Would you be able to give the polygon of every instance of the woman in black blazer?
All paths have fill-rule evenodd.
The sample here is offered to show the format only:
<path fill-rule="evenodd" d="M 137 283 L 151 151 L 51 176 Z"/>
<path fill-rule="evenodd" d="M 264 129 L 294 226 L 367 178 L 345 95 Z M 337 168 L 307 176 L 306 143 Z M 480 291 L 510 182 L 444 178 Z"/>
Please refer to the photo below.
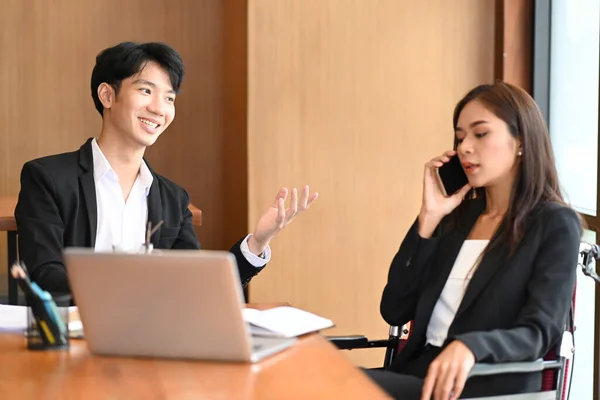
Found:
<path fill-rule="evenodd" d="M 506 83 L 477 86 L 459 102 L 454 110 L 455 149 L 433 159 L 425 165 L 422 206 L 418 218 L 408 232 L 392 262 L 381 302 L 381 315 L 391 325 L 399 326 L 413 320 L 412 333 L 404 349 L 394 360 L 391 371 L 367 370 L 367 374 L 395 398 L 439 400 L 540 391 L 541 373 L 498 375 L 465 379 L 475 362 L 496 363 L 535 360 L 544 356 L 562 337 L 575 285 L 577 260 L 582 228 L 581 218 L 562 199 L 548 131 L 540 111 L 532 98 L 524 90 Z M 435 171 L 456 155 L 460 160 L 470 182 L 453 195 L 444 196 Z"/>

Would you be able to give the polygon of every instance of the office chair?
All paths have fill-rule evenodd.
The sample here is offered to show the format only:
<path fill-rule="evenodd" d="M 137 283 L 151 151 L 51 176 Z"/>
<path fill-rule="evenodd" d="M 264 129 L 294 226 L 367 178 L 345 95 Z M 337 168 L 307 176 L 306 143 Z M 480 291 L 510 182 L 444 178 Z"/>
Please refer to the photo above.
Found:
<path fill-rule="evenodd" d="M 526 373 L 542 371 L 542 379 L 541 392 L 498 396 L 493 397 L 494 400 L 568 400 L 572 373 L 575 349 L 573 336 L 575 331 L 574 318 L 576 291 L 575 289 L 573 296 L 566 328 L 561 341 L 542 359 L 530 362 L 517 362 L 492 364 L 484 363 L 476 363 L 470 372 L 468 377 L 509 373 Z M 336 345 L 340 350 L 347 350 L 367 348 L 386 348 L 382 369 L 388 369 L 391 365 L 394 358 L 404 347 L 412 331 L 411 321 L 402 327 L 390 326 L 388 339 L 378 340 L 370 340 L 364 336 L 356 335 L 350 336 L 328 337 L 329 341 Z M 583 242 L 580 246 L 580 260 L 577 266 L 582 268 L 585 275 L 593 278 L 600 283 L 600 279 L 592 266 L 592 262 L 600 258 L 600 247 Z"/>
<path fill-rule="evenodd" d="M 496 400 L 568 400 L 568 389 L 570 381 L 568 374 L 571 359 L 574 353 L 573 341 L 571 335 L 573 326 L 570 330 L 566 331 L 561 342 L 542 359 L 530 362 L 498 363 L 499 364 L 476 363 L 470 372 L 468 377 L 509 373 L 525 373 L 542 371 L 542 391 L 537 393 L 531 393 L 492 397 Z M 384 358 L 383 369 L 389 369 L 394 358 L 403 348 L 411 332 L 410 322 L 400 328 L 391 325 L 388 339 L 370 341 L 366 336 L 353 336 L 329 337 L 327 338 L 341 350 L 348 350 L 366 348 L 387 348 Z"/>

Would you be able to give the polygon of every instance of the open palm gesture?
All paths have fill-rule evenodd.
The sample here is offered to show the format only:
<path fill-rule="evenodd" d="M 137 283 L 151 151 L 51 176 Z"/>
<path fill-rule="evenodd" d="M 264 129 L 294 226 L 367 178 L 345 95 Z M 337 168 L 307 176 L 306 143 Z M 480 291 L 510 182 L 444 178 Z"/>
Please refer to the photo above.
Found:
<path fill-rule="evenodd" d="M 298 202 L 298 192 L 296 188 L 292 188 L 288 209 L 285 208 L 285 203 L 289 193 L 288 188 L 284 187 L 280 189 L 274 201 L 268 209 L 260 217 L 253 234 L 248 243 L 250 249 L 253 253 L 258 254 L 262 253 L 276 234 L 288 225 L 301 213 L 307 210 L 318 196 L 317 192 L 310 194 L 308 184 L 303 189 Z"/>

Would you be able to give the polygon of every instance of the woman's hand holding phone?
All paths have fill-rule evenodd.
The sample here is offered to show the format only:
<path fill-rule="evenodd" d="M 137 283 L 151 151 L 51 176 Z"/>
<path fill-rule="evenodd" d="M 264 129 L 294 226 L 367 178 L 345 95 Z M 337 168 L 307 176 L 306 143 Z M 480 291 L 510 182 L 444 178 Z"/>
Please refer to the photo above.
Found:
<path fill-rule="evenodd" d="M 468 183 L 454 194 L 446 196 L 443 187 L 440 182 L 437 169 L 450 161 L 451 157 L 456 155 L 456 151 L 447 151 L 442 155 L 434 158 L 425 164 L 422 205 L 419 217 L 419 235 L 424 238 L 430 238 L 438 225 L 445 216 L 449 214 L 461 203 L 471 187 Z"/>

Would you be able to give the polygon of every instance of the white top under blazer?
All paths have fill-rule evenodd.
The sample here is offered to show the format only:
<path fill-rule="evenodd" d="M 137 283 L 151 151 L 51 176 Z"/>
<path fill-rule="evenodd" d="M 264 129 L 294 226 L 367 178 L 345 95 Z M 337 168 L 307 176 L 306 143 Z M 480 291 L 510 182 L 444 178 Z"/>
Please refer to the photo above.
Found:
<path fill-rule="evenodd" d="M 463 298 L 467 287 L 470 282 L 471 278 L 477 267 L 475 264 L 480 262 L 480 257 L 490 240 L 465 240 L 453 266 L 448 279 L 434 308 L 426 333 L 427 343 L 434 346 L 441 347 L 447 337 L 448 331 Z"/>

